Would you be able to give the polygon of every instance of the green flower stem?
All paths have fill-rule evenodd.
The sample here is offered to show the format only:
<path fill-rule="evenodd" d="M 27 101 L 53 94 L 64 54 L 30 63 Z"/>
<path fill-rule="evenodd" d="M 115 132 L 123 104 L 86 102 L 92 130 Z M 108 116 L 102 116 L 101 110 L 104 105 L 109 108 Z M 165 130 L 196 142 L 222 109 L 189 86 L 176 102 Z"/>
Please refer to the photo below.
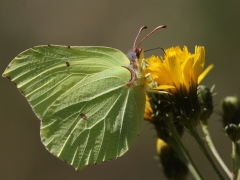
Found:
<path fill-rule="evenodd" d="M 237 180 L 240 180 L 240 170 L 238 170 L 238 173 Z"/>
<path fill-rule="evenodd" d="M 233 180 L 239 180 L 240 178 L 239 167 L 240 169 L 240 153 L 239 144 L 235 142 L 233 142 L 232 145 L 232 164 L 233 176 L 234 176 Z"/>
<path fill-rule="evenodd" d="M 189 126 L 187 127 L 190 133 L 195 139 L 200 147 L 202 151 L 207 158 L 209 162 L 212 166 L 218 176 L 221 180 L 224 180 L 224 177 L 223 176 L 215 164 L 206 147 L 203 141 L 202 140 L 202 139 L 198 133 L 196 127 L 194 126 Z"/>
<path fill-rule="evenodd" d="M 223 169 L 229 177 L 231 180 L 233 177 L 231 172 L 223 161 L 221 157 L 219 155 L 214 145 L 210 136 L 209 130 L 208 129 L 208 125 L 204 123 L 201 123 L 201 125 L 205 138 L 206 141 L 209 147 L 216 159 L 219 163 Z"/>
<path fill-rule="evenodd" d="M 172 135 L 167 141 L 169 144 L 174 150 L 178 155 L 182 162 L 185 163 L 189 170 L 195 178 L 197 180 L 204 180 L 204 179 L 194 163 L 189 154 L 187 150 L 183 144 L 174 125 L 170 119 L 170 117 L 166 119 L 164 119 L 166 124 L 167 124 Z"/>
<path fill-rule="evenodd" d="M 236 143 L 232 142 L 232 169 L 234 177 L 233 180 L 236 180 L 237 175 L 236 177 L 237 170 L 236 167 L 237 166 L 236 161 L 236 148 L 237 150 L 236 145 L 237 147 Z"/>

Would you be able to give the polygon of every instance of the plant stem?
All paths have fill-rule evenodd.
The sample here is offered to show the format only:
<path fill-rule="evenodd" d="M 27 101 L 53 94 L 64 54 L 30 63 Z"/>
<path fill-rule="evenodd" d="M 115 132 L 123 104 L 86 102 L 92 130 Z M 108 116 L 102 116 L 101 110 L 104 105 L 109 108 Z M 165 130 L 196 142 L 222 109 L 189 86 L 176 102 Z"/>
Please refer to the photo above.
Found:
<path fill-rule="evenodd" d="M 172 135 L 168 142 L 174 149 L 174 150 L 178 155 L 182 162 L 185 163 L 189 170 L 195 178 L 197 180 L 202 180 L 204 179 L 194 163 L 189 154 L 187 150 L 183 144 L 174 125 L 170 119 L 170 117 L 166 119 L 165 118 L 165 123 L 166 123 Z"/>
<path fill-rule="evenodd" d="M 238 173 L 237 180 L 240 180 L 240 170 L 238 170 Z"/>
<path fill-rule="evenodd" d="M 221 158 L 218 153 L 214 145 L 210 136 L 209 130 L 208 129 L 208 125 L 204 123 L 201 123 L 201 125 L 203 132 L 205 136 L 205 139 L 209 147 L 216 159 L 219 163 L 223 169 L 229 177 L 231 180 L 233 177 L 233 176 L 231 172 Z"/>
<path fill-rule="evenodd" d="M 189 126 L 187 127 L 190 132 L 190 134 L 194 137 L 201 149 L 204 154 L 207 158 L 209 162 L 215 171 L 218 176 L 221 180 L 224 180 L 224 177 L 223 176 L 215 164 L 208 151 L 203 141 L 202 142 L 202 138 L 199 135 L 196 129 L 197 128 L 193 126 Z"/>
<path fill-rule="evenodd" d="M 237 142 L 233 142 L 232 145 L 232 165 L 233 177 L 234 175 L 233 180 L 239 180 L 240 178 L 239 167 L 240 169 L 240 154 L 239 149 L 240 151 L 239 146 L 240 146 Z"/>

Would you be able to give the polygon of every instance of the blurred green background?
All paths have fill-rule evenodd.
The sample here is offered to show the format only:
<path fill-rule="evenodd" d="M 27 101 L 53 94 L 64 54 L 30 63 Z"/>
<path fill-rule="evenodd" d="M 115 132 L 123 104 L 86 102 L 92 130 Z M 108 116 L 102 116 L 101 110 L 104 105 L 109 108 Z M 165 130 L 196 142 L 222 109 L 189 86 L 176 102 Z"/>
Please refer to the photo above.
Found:
<path fill-rule="evenodd" d="M 114 47 L 126 53 L 131 47 L 137 32 L 142 25 L 148 25 L 148 30 L 143 31 L 142 36 L 157 26 L 165 23 L 168 27 L 157 32 L 147 39 L 141 46 L 148 49 L 160 46 L 164 48 L 187 45 L 192 53 L 195 45 L 204 45 L 206 49 L 206 65 L 214 62 L 215 66 L 202 83 L 210 87 L 215 83 L 217 95 L 214 97 L 215 111 L 209 123 L 212 136 L 218 150 L 229 167 L 231 166 L 230 154 L 231 150 L 231 144 L 222 131 L 218 105 L 221 99 L 228 95 L 240 95 L 239 71 L 240 58 L 240 1 L 175 1 L 157 0 L 147 1 L 141 0 L 135 1 L 123 0 L 119 1 L 99 0 L 95 1 L 87 0 L 70 0 L 66 1 L 56 0 L 23 0 L 19 1 L 9 0 L 0 0 L 0 72 L 2 73 L 6 67 L 15 56 L 21 52 L 36 45 L 52 44 L 85 46 L 89 45 Z M 39 121 L 35 116 L 25 99 L 11 82 L 5 78 L 0 78 L 0 180 L 18 180 L 83 179 L 93 180 L 97 179 L 116 180 L 124 179 L 129 180 L 135 179 L 142 180 L 149 179 L 153 180 L 165 179 L 160 165 L 156 159 L 156 134 L 151 124 L 144 122 L 141 134 L 131 149 L 122 157 L 117 160 L 106 162 L 96 166 L 92 165 L 76 173 L 73 168 L 56 158 L 46 151 L 40 140 L 39 133 Z M 211 167 L 196 144 L 186 132 L 183 140 L 197 164 L 205 179 L 218 179 Z M 149 57 L 152 53 L 157 54 L 163 53 L 159 50 L 144 54 Z M 188 179 L 194 179 L 189 174 Z"/>

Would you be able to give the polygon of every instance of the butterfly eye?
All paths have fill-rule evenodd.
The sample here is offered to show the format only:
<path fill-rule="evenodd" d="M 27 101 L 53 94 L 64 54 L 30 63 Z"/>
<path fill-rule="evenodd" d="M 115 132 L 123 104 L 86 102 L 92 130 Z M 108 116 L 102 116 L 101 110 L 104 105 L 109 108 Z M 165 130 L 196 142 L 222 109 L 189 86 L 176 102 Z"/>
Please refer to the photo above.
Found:
<path fill-rule="evenodd" d="M 139 58 L 142 51 L 142 48 L 136 48 L 135 52 L 137 57 L 138 58 Z"/>

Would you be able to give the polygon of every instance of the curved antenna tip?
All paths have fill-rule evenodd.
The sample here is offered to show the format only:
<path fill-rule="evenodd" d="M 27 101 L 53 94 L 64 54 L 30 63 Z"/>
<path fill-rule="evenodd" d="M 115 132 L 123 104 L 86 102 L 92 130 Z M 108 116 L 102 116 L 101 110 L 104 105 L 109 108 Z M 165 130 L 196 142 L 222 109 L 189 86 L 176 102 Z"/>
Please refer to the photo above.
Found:
<path fill-rule="evenodd" d="M 147 29 L 147 26 L 142 26 L 139 30 L 139 31 L 136 37 L 134 42 L 133 47 L 135 47 L 136 42 L 140 34 L 143 29 Z"/>
<path fill-rule="evenodd" d="M 162 28 L 166 28 L 168 26 L 164 25 L 159 25 L 161 26 L 158 26 L 154 29 L 141 40 L 136 47 L 138 48 L 145 39 L 147 38 L 153 33 L 158 30 Z M 135 43 L 134 44 L 135 46 Z"/>
<path fill-rule="evenodd" d="M 166 28 L 168 26 L 164 25 L 161 25 L 157 27 L 163 28 Z"/>

